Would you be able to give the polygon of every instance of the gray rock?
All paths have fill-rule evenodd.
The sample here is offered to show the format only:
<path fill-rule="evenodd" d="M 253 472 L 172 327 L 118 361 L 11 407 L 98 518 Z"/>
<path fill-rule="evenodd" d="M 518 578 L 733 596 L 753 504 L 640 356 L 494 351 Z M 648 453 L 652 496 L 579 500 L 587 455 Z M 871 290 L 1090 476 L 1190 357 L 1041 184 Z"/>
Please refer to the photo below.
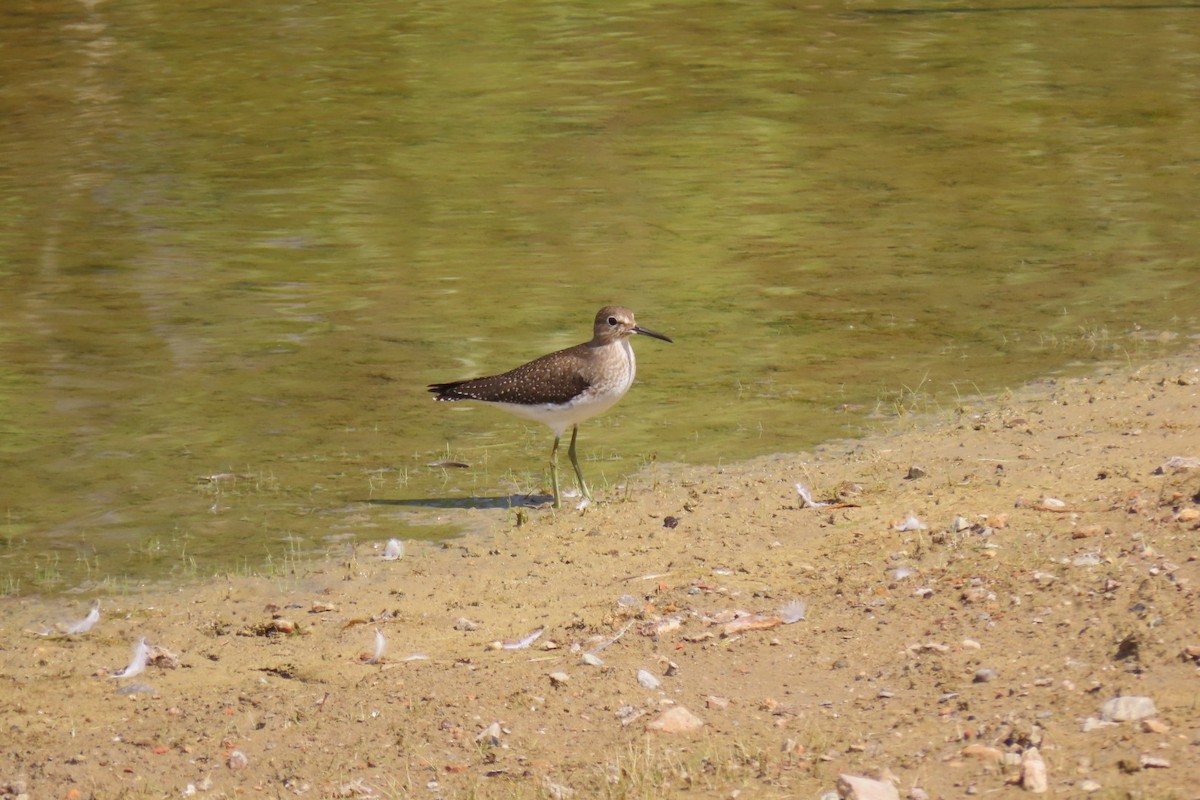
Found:
<path fill-rule="evenodd" d="M 999 677 L 999 673 L 994 669 L 984 667 L 986 668 L 980 668 L 974 675 L 973 682 L 978 683 L 985 683 L 994 681 Z"/>
<path fill-rule="evenodd" d="M 1118 696 L 1103 703 L 1100 710 L 1102 720 L 1119 722 L 1138 720 L 1154 716 L 1159 712 L 1151 698 L 1142 696 Z"/>

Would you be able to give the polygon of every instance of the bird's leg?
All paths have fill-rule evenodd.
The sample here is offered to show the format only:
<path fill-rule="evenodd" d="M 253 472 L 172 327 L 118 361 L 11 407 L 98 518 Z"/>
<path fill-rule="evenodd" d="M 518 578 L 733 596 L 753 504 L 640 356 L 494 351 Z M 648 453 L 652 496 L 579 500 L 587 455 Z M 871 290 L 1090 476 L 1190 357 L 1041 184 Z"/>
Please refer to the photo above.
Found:
<path fill-rule="evenodd" d="M 556 433 L 550 457 L 550 469 L 552 481 L 553 495 L 553 504 L 555 508 L 561 508 L 561 498 L 559 488 L 557 469 L 557 452 L 561 435 Z M 573 456 L 573 446 L 572 448 L 572 458 Z"/>
<path fill-rule="evenodd" d="M 576 440 L 579 427 L 577 423 L 573 428 L 569 451 L 569 455 L 575 471 L 580 489 L 584 497 L 590 502 L 592 502 L 592 498 L 583 476 L 576 454 Z"/>

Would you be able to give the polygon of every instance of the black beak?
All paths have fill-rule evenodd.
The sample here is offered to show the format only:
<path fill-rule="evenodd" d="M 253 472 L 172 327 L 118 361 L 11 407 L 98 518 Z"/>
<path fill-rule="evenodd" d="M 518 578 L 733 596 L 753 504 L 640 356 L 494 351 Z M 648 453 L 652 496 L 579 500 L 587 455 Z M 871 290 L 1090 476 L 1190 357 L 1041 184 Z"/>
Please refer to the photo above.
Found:
<path fill-rule="evenodd" d="M 673 343 L 672 339 L 662 334 L 638 326 L 634 326 L 633 331 L 635 333 L 652 337 L 669 343 Z"/>

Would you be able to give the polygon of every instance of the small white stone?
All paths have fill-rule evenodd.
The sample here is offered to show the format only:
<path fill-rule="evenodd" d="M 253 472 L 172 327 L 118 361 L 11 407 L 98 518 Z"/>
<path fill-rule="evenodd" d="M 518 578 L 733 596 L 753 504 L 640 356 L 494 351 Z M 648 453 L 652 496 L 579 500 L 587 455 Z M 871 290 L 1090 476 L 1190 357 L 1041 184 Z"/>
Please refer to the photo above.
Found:
<path fill-rule="evenodd" d="M 1098 729 L 1115 726 L 1115 722 L 1098 719 L 1094 717 L 1089 717 L 1084 719 L 1081 725 L 1081 732 L 1087 733 Z"/>
<path fill-rule="evenodd" d="M 645 669 L 639 669 L 636 674 L 637 680 L 641 686 L 649 690 L 654 690 L 659 688 L 663 682 L 660 679 Z"/>

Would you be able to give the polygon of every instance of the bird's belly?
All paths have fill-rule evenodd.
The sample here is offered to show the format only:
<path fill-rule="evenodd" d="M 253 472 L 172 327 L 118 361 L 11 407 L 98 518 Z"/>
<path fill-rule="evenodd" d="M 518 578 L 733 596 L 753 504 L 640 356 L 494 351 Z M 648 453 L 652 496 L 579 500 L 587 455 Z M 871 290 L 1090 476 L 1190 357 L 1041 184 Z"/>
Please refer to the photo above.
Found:
<path fill-rule="evenodd" d="M 511 414 L 547 425 L 558 435 L 568 427 L 579 423 L 605 412 L 619 401 L 624 392 L 598 395 L 586 392 L 566 403 L 556 404 L 547 403 L 539 404 L 490 403 Z"/>

